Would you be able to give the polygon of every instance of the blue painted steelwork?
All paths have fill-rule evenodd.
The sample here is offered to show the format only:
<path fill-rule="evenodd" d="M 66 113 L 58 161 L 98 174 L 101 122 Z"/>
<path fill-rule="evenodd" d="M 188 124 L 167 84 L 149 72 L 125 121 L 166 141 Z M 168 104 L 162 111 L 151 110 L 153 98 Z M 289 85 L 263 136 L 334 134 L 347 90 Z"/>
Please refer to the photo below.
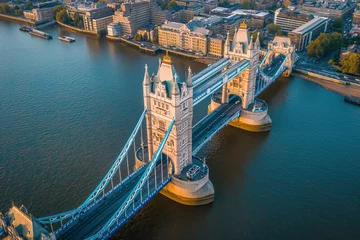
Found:
<path fill-rule="evenodd" d="M 231 63 L 231 59 L 229 58 L 223 58 L 214 63 L 198 73 L 191 77 L 192 83 L 194 87 L 198 85 L 212 77 L 220 71 Z"/>
<path fill-rule="evenodd" d="M 258 68 L 259 70 L 261 68 L 265 61 L 270 51 L 271 50 L 268 50 L 260 64 Z"/>
<path fill-rule="evenodd" d="M 200 145 L 194 149 L 193 150 L 193 154 L 196 154 L 210 139 L 223 128 L 230 122 L 240 117 L 240 110 L 234 114 L 234 115 L 230 117 L 221 125 L 214 131 L 213 131 L 207 139 L 208 140 L 202 141 Z"/>
<path fill-rule="evenodd" d="M 259 95 L 271 85 L 287 68 L 285 65 L 286 61 L 289 56 L 290 53 L 288 53 L 285 57 L 280 66 L 276 72 L 273 76 L 268 76 L 265 74 L 260 69 L 259 76 L 259 77 L 257 81 L 256 88 L 255 97 L 257 97 Z"/>
<path fill-rule="evenodd" d="M 248 60 L 243 60 L 241 61 L 236 63 L 228 69 L 217 76 L 212 78 L 208 81 L 207 81 L 203 84 L 197 86 L 194 90 L 193 104 L 194 106 L 209 96 L 224 85 L 233 79 L 247 68 L 251 65 L 250 64 Z"/>
<path fill-rule="evenodd" d="M 49 224 L 63 221 L 71 217 L 73 217 L 84 209 L 88 209 L 88 207 L 92 202 L 96 201 L 95 199 L 101 194 L 109 183 L 112 178 L 118 170 L 125 158 L 125 157 L 129 150 L 139 130 L 143 120 L 144 120 L 145 116 L 147 110 L 145 109 L 139 119 L 133 131 L 121 152 L 108 172 L 99 184 L 95 189 L 83 203 L 77 208 L 73 210 L 66 212 L 50 216 L 44 217 L 38 219 L 41 223 L 45 224 Z"/>
<path fill-rule="evenodd" d="M 121 206 L 109 220 L 102 228 L 98 233 L 87 239 L 102 239 L 110 237 L 110 233 L 112 232 L 114 228 L 118 228 L 117 223 L 118 219 L 122 216 L 129 205 L 133 202 L 135 198 L 140 192 L 140 191 L 145 184 L 154 168 L 159 160 L 160 160 L 160 156 L 173 127 L 175 120 L 173 120 L 170 124 L 168 129 L 163 139 L 153 157 L 139 181 L 133 189 L 125 201 Z M 166 185 L 162 184 L 161 188 Z M 152 197 L 155 195 L 153 194 L 150 196 Z M 161 189 L 157 189 L 158 192 Z"/>
<path fill-rule="evenodd" d="M 198 122 L 192 129 L 193 133 L 193 155 L 195 154 L 217 133 L 230 122 L 234 120 L 240 116 L 240 112 L 242 108 L 240 103 L 241 101 L 240 97 L 234 95 L 230 97 L 229 102 L 221 105 L 212 112 Z"/>

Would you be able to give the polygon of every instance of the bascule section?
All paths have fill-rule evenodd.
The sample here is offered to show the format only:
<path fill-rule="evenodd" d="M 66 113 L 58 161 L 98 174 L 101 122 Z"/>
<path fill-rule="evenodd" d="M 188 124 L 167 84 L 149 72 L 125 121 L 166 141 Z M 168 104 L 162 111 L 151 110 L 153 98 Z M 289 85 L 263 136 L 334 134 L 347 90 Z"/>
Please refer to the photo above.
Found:
<path fill-rule="evenodd" d="M 260 64 L 258 70 L 258 75 L 256 83 L 255 96 L 259 95 L 264 91 L 279 77 L 281 76 L 289 77 L 292 71 L 292 66 L 294 62 L 295 56 L 295 49 L 291 42 L 290 38 L 277 36 L 268 44 L 268 50 L 266 54 Z"/>

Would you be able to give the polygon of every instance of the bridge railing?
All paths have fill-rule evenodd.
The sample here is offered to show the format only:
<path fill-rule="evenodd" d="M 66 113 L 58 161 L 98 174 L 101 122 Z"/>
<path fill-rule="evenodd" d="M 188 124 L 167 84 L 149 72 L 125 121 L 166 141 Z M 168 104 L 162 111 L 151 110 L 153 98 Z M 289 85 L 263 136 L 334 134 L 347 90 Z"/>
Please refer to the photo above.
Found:
<path fill-rule="evenodd" d="M 168 129 L 165 135 L 153 157 L 151 161 L 147 164 L 146 169 L 142 176 L 128 196 L 124 202 L 119 208 L 101 229 L 98 233 L 86 239 L 88 240 L 93 239 L 106 239 L 110 237 L 112 233 L 125 223 L 125 222 L 139 210 L 159 191 L 170 181 L 170 176 L 168 172 L 168 167 L 169 161 L 167 160 L 163 165 L 163 156 L 162 152 L 173 127 L 175 120 L 173 120 L 170 124 Z M 150 189 L 150 182 L 151 178 L 155 178 L 154 183 L 155 183 L 152 189 Z M 162 179 L 161 180 L 160 184 L 156 183 L 158 178 Z M 157 174 L 158 170 L 160 173 Z M 164 177 L 164 172 L 166 173 Z"/>
<path fill-rule="evenodd" d="M 97 204 L 107 195 L 109 194 L 117 187 L 128 180 L 134 173 L 134 166 L 137 148 L 136 143 L 136 139 L 140 140 L 140 147 L 142 148 L 143 158 L 144 160 L 144 139 L 143 128 L 146 111 L 144 109 L 134 129 L 122 150 L 109 170 L 101 181 L 83 203 L 73 210 L 37 219 L 41 224 L 49 224 L 52 232 L 54 229 L 54 225 L 62 229 L 68 225 L 77 218 L 80 214 L 84 213 Z M 132 153 L 132 145 L 134 151 Z"/>

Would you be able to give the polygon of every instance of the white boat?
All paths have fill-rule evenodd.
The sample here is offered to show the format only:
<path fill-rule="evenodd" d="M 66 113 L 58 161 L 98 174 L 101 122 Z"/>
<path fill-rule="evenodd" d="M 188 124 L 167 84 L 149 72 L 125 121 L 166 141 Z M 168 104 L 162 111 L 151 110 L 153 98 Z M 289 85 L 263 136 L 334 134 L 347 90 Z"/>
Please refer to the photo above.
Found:
<path fill-rule="evenodd" d="M 63 37 L 59 37 L 57 38 L 61 41 L 68 42 L 72 43 L 70 42 L 75 42 L 75 38 L 70 37 L 66 36 L 61 36 Z"/>

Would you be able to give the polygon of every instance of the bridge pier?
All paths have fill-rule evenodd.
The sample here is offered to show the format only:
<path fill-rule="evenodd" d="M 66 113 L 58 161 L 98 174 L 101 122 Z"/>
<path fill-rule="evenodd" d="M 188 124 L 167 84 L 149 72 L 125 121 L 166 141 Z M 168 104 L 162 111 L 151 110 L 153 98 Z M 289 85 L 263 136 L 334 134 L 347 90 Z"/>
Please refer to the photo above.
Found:
<path fill-rule="evenodd" d="M 196 206 L 208 204 L 214 201 L 214 188 L 212 183 L 209 178 L 209 170 L 207 165 L 197 157 L 193 155 L 192 159 L 192 163 L 183 169 L 179 175 L 171 175 L 171 181 L 159 192 L 163 195 L 179 203 L 186 205 L 192 206 Z M 142 152 L 142 148 L 139 148 L 136 153 L 136 157 L 135 168 L 139 168 L 144 164 L 148 162 L 147 157 L 147 147 L 146 145 L 144 155 Z M 192 179 L 191 180 L 187 178 L 186 173 L 192 166 L 200 166 L 200 174 L 198 174 L 196 178 Z M 175 170 L 171 167 L 169 170 L 169 174 L 173 174 Z M 167 159 L 167 155 L 163 154 L 163 159 Z M 143 155 L 146 159 L 141 159 Z"/>
<path fill-rule="evenodd" d="M 241 112 L 240 117 L 233 121 L 228 124 L 231 126 L 236 127 L 247 131 L 256 132 L 262 132 L 269 131 L 272 125 L 272 121 L 268 113 L 268 109 L 267 105 L 264 101 L 256 99 L 254 103 L 249 105 L 248 109 L 242 109 Z M 222 104 L 216 98 L 211 98 L 211 102 L 208 106 L 208 113 L 213 111 Z"/>

